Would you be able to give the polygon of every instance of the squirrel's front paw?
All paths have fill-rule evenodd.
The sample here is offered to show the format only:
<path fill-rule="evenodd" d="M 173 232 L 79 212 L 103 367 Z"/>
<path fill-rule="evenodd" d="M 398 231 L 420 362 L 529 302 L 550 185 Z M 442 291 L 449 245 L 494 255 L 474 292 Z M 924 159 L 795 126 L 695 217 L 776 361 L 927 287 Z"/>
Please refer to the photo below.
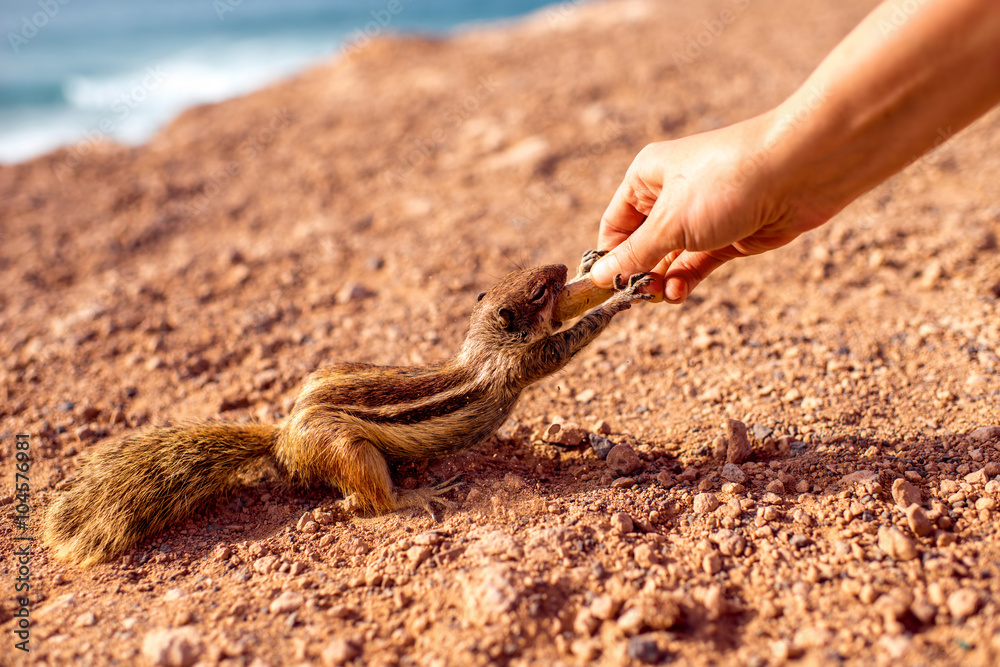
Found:
<path fill-rule="evenodd" d="M 577 277 L 581 277 L 589 274 L 592 268 L 600 258 L 606 255 L 610 251 L 604 250 L 589 250 L 584 253 L 580 264 L 577 271 Z"/>
<path fill-rule="evenodd" d="M 639 273 L 629 277 L 627 281 L 623 281 L 620 274 L 615 276 L 614 281 L 614 285 L 616 293 L 608 302 L 616 305 L 618 309 L 628 309 L 633 301 L 653 299 L 653 295 L 639 291 L 640 289 L 649 285 L 652 283 L 652 276 L 647 273 Z"/>

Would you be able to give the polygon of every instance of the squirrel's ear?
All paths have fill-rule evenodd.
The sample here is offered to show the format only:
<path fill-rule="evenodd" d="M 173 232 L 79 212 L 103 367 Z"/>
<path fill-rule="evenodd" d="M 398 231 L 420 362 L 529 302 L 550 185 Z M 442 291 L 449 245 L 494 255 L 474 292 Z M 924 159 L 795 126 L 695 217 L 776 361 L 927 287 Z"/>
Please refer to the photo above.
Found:
<path fill-rule="evenodd" d="M 514 312 L 506 308 L 501 308 L 498 313 L 498 319 L 502 328 L 509 331 L 512 327 L 514 319 Z"/>
<path fill-rule="evenodd" d="M 480 301 L 486 296 L 487 292 L 484 291 L 484 292 L 479 293 L 478 297 L 477 298 L 477 302 Z"/>

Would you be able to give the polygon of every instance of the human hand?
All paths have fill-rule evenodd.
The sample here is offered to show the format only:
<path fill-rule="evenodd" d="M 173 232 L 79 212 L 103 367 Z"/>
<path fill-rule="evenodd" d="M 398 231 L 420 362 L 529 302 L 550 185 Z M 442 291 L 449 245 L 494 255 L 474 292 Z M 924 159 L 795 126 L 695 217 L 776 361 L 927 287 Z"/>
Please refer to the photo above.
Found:
<path fill-rule="evenodd" d="M 770 113 L 737 124 L 673 141 L 658 142 L 646 146 L 637 155 L 602 218 L 597 248 L 612 250 L 590 270 L 596 285 L 610 287 L 614 276 L 650 272 L 662 277 L 646 289 L 674 304 L 684 301 L 693 289 L 715 269 L 733 258 L 758 254 L 786 244 L 804 232 L 822 224 L 840 209 L 840 204 L 819 205 L 814 201 L 807 204 L 781 170 L 781 150 L 774 148 L 781 135 L 773 129 L 778 126 Z"/>

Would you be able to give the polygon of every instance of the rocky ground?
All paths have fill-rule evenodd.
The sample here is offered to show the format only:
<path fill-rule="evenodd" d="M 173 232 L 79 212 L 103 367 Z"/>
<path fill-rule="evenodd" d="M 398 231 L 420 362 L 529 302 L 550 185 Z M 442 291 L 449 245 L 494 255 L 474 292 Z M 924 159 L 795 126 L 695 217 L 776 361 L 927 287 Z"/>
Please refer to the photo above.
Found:
<path fill-rule="evenodd" d="M 2 513 L 3 659 L 18 664 L 301 665 L 643 664 L 996 664 L 1000 659 L 1000 358 L 1000 206 L 1000 113 L 991 114 L 859 201 L 831 223 L 781 250 L 720 269 L 684 306 L 641 305 L 628 312 L 566 371 L 530 389 L 501 433 L 471 452 L 395 471 L 402 487 L 433 484 L 461 472 L 465 482 L 436 521 L 417 511 L 374 517 L 345 515 L 331 489 L 297 490 L 272 481 L 228 499 L 111 563 L 80 571 L 54 562 L 39 542 L 31 543 L 30 655 L 14 650 L 16 560 L 15 433 L 30 435 L 30 530 L 99 441 L 151 425 L 201 418 L 278 420 L 286 414 L 306 373 L 335 360 L 414 365 L 446 358 L 459 347 L 475 296 L 516 265 L 575 262 L 595 242 L 598 219 L 635 153 L 646 143 L 717 127 L 763 110 L 788 94 L 865 12 L 870 2 L 721 1 L 698 3 L 617 2 L 558 6 L 509 25 L 478 28 L 448 40 L 384 37 L 353 49 L 344 58 L 247 97 L 187 111 L 144 147 L 85 144 L 0 170 L 0 296 Z M 553 422 L 560 428 L 563 446 L 544 441 Z"/>

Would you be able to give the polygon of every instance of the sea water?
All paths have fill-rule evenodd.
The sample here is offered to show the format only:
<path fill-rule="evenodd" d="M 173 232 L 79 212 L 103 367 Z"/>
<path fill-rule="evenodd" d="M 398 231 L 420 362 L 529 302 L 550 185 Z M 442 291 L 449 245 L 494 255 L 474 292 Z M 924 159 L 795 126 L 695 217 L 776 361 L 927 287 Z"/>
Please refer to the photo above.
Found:
<path fill-rule="evenodd" d="M 4 43 L 0 49 L 0 162 L 15 163 L 82 140 L 106 139 L 129 144 L 141 143 L 187 106 L 218 101 L 255 90 L 313 64 L 333 58 L 377 35 L 404 32 L 440 33 L 457 30 L 469 24 L 517 16 L 551 3 L 539 0 L 227 0 L 1 0 L 0 21 Z"/>

